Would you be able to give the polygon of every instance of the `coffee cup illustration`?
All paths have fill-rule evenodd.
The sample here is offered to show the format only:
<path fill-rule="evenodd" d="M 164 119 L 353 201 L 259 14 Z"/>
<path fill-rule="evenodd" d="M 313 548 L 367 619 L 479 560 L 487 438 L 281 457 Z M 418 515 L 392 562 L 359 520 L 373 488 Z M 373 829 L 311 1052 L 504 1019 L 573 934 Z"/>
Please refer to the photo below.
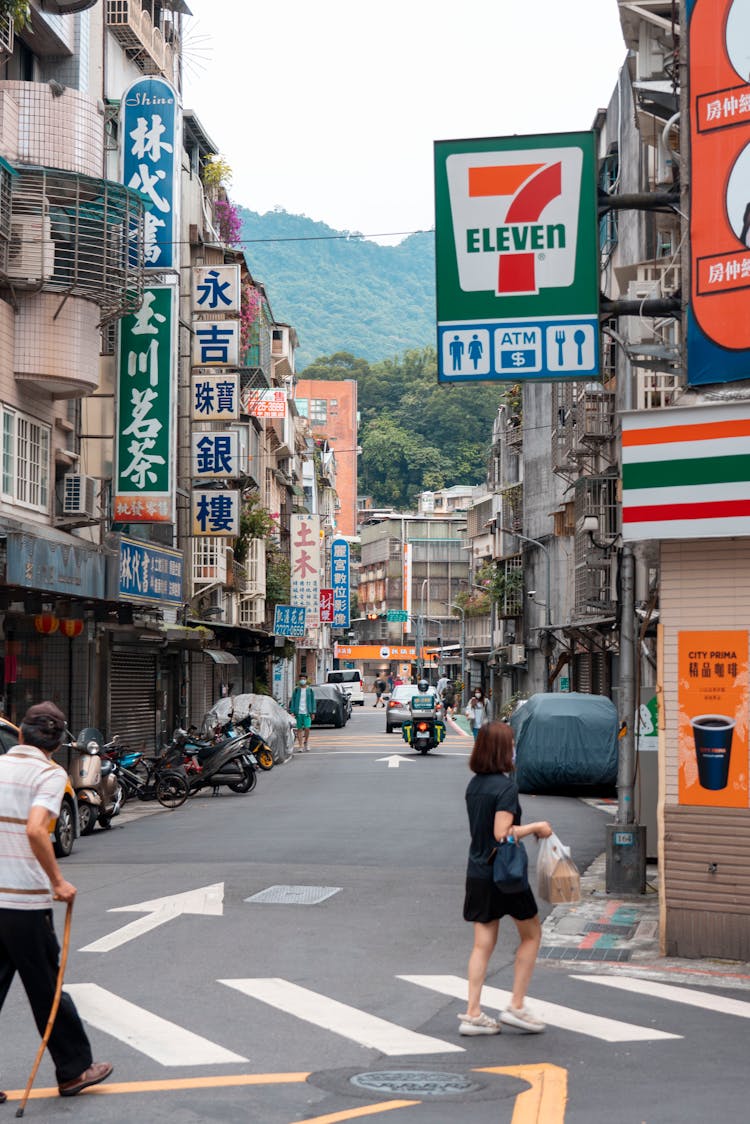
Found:
<path fill-rule="evenodd" d="M 690 720 L 693 731 L 700 785 L 705 789 L 717 791 L 727 787 L 729 773 L 732 739 L 736 720 L 726 715 L 713 714 L 705 714 L 694 717 Z"/>

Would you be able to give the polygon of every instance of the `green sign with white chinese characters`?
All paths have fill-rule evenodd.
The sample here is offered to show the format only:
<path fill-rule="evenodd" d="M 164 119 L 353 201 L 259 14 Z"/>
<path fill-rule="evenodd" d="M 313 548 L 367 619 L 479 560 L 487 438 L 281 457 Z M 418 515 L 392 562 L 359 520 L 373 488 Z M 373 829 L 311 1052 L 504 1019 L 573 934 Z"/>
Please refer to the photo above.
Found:
<path fill-rule="evenodd" d="M 406 610 L 387 610 L 387 621 L 392 622 L 406 622 L 408 619 L 408 614 Z"/>
<path fill-rule="evenodd" d="M 599 375 L 599 341 L 598 318 L 599 282 L 597 192 L 594 134 L 589 132 L 436 142 L 435 149 L 436 246 L 439 382 L 593 379 Z"/>
<path fill-rule="evenodd" d="M 138 311 L 123 318 L 120 324 L 118 369 L 114 517 L 117 523 L 172 523 L 174 510 L 172 439 L 174 424 L 175 349 L 174 341 L 176 286 L 152 286 L 145 289 L 142 306 Z"/>

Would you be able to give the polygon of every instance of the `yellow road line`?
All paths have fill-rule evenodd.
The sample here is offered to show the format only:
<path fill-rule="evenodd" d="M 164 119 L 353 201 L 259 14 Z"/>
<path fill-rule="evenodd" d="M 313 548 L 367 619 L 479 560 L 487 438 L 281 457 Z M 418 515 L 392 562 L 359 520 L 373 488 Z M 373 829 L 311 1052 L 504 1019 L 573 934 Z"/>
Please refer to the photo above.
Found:
<path fill-rule="evenodd" d="M 484 1067 L 476 1071 L 513 1076 L 529 1082 L 531 1088 L 518 1095 L 516 1099 L 511 1124 L 564 1124 L 567 1099 L 567 1069 L 546 1063 L 539 1064 L 504 1067 Z"/>
<path fill-rule="evenodd" d="M 387 1101 L 333 1113 L 313 1118 L 306 1118 L 305 1124 L 335 1124 L 365 1117 L 396 1109 L 418 1105 L 423 1102 L 417 1101 Z"/>
<path fill-rule="evenodd" d="M 303 1083 L 310 1077 L 310 1072 L 291 1072 L 289 1073 L 246 1074 L 167 1079 L 137 1082 L 111 1083 L 98 1085 L 85 1090 L 82 1095 L 111 1095 L 212 1088 L 251 1086 L 258 1085 Z M 59 1096 L 57 1087 L 33 1089 L 29 1099 L 43 1099 Z M 8 1100 L 21 1100 L 24 1090 L 7 1091 Z"/>

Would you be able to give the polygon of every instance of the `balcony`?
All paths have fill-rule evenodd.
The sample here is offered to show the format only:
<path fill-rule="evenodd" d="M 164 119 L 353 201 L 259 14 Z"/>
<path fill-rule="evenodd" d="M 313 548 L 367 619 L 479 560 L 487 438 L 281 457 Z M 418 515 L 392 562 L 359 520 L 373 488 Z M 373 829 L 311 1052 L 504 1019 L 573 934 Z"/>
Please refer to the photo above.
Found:
<path fill-rule="evenodd" d="M 198 538 L 194 538 L 192 542 L 192 587 L 194 592 L 199 592 L 205 587 L 219 584 L 226 585 L 228 573 L 227 568 L 227 549 L 223 540 L 214 540 Z"/>
<path fill-rule="evenodd" d="M 490 648 L 491 626 L 490 614 L 477 617 L 467 617 L 465 623 L 465 646 L 467 651 Z"/>
<path fill-rule="evenodd" d="M 237 592 L 244 598 L 257 598 L 265 596 L 266 584 L 266 545 L 263 539 L 250 539 L 247 543 L 247 553 L 243 564 L 234 563 L 234 585 Z"/>
<path fill-rule="evenodd" d="M 615 416 L 615 395 L 597 383 L 560 382 L 552 385 L 552 469 L 558 474 L 570 478 L 578 474 L 581 459 L 593 457 L 599 447 L 614 438 Z"/>
<path fill-rule="evenodd" d="M 162 75 L 171 81 L 175 80 L 178 57 L 174 46 L 167 42 L 162 31 L 155 26 L 149 13 L 141 4 L 141 0 L 106 0 L 106 24 L 127 55 L 133 60 L 144 75 Z M 170 35 L 174 25 L 169 24 Z"/>
<path fill-rule="evenodd" d="M 142 298 L 144 279 L 142 264 L 144 202 L 139 195 L 119 183 L 54 169 L 21 166 L 11 178 L 10 221 L 6 240 L 0 228 L 0 274 L 16 291 L 27 289 L 63 294 L 67 297 L 82 298 L 99 306 L 102 320 L 115 319 L 139 307 Z"/>
<path fill-rule="evenodd" d="M 242 598 L 239 605 L 238 622 L 241 627 L 256 629 L 262 629 L 265 623 L 266 609 L 266 605 L 265 598 L 258 599 L 246 598 Z"/>
<path fill-rule="evenodd" d="M 613 549 L 619 528 L 617 495 L 618 479 L 613 476 L 583 477 L 575 483 L 575 500 L 576 528 L 574 544 L 575 586 L 574 614 L 577 619 L 606 618 L 612 616 L 616 609 L 616 554 Z M 582 529 L 584 520 L 596 518 L 599 530 L 592 535 Z"/>

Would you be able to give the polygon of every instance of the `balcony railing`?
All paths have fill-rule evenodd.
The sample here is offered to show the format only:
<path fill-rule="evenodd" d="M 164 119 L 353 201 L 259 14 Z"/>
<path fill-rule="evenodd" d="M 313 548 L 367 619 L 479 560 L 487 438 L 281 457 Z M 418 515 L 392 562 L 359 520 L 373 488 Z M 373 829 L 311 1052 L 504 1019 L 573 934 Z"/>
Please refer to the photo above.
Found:
<path fill-rule="evenodd" d="M 207 538 L 194 538 L 193 542 L 192 559 L 192 582 L 194 590 L 198 590 L 202 587 L 218 583 L 227 584 L 227 549 L 223 540 L 211 540 Z"/>
<path fill-rule="evenodd" d="M 12 178 L 10 202 L 10 224 L 7 243 L 0 241 L 0 271 L 17 288 L 39 288 L 89 300 L 100 306 L 104 320 L 113 319 L 139 307 L 142 298 L 144 279 L 142 264 L 144 203 L 142 198 L 122 184 L 69 172 L 21 166 Z"/>
<path fill-rule="evenodd" d="M 106 11 L 107 25 L 126 53 L 135 63 L 144 74 L 161 74 L 173 80 L 175 76 L 176 53 L 174 47 L 166 41 L 161 29 L 155 26 L 149 13 L 141 4 L 141 0 L 107 0 Z"/>
<path fill-rule="evenodd" d="M 242 564 L 234 563 L 234 583 L 236 591 L 243 596 L 256 598 L 265 596 L 266 582 L 266 545 L 263 539 L 250 539 L 247 545 L 247 554 L 245 560 Z"/>

